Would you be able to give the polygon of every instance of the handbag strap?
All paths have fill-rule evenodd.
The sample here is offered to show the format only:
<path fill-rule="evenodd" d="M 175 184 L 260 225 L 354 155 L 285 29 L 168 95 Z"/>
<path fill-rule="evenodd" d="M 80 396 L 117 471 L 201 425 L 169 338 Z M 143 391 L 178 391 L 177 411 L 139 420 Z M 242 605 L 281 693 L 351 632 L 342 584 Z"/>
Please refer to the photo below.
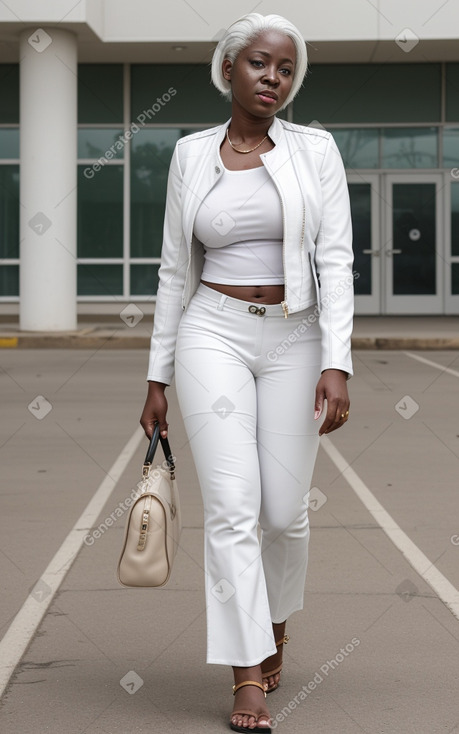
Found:
<path fill-rule="evenodd" d="M 175 478 L 175 467 L 174 458 L 167 438 L 163 438 L 160 434 L 159 422 L 155 422 L 154 428 L 143 466 L 144 474 L 147 472 L 153 461 L 156 450 L 159 442 L 161 442 L 162 447 L 171 476 L 171 480 Z"/>

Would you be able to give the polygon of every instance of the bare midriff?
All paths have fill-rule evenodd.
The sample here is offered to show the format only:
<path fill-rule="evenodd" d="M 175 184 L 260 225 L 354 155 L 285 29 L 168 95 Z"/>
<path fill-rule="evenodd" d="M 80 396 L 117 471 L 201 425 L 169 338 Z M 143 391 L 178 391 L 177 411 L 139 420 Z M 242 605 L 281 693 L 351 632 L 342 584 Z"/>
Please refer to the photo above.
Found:
<path fill-rule="evenodd" d="M 256 302 L 268 305 L 281 303 L 284 298 L 284 285 L 250 285 L 244 286 L 225 284 L 219 284 L 201 280 L 203 284 L 228 296 L 234 298 L 252 302 Z"/>
<path fill-rule="evenodd" d="M 217 291 L 230 297 L 246 301 L 262 303 L 268 305 L 281 303 L 284 299 L 284 285 L 251 285 L 243 286 L 227 284 L 219 284 L 201 280 L 203 284 Z M 225 137 L 220 149 L 221 156 L 224 166 L 230 170 L 244 170 L 263 165 L 260 158 L 260 153 L 269 152 L 274 146 L 274 142 L 268 137 L 264 143 L 255 151 L 247 155 L 242 156 L 238 153 L 232 150 Z"/>

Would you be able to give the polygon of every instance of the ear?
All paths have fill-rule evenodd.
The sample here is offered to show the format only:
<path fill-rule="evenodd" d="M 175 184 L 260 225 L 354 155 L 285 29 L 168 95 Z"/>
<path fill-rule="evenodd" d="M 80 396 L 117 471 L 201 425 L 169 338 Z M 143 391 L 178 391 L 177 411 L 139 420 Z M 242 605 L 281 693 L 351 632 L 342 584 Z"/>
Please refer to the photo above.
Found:
<path fill-rule="evenodd" d="M 230 81 L 231 79 L 231 75 L 232 63 L 229 59 L 225 59 L 222 63 L 222 70 L 223 76 L 225 80 Z"/>

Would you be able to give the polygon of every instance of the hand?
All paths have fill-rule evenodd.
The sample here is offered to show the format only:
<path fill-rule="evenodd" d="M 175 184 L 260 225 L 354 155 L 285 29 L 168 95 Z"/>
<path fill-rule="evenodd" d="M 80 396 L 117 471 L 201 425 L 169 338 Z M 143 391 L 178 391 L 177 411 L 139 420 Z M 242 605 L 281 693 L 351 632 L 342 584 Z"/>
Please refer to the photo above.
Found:
<path fill-rule="evenodd" d="M 142 426 L 148 439 L 151 439 L 153 432 L 155 422 L 158 421 L 160 426 L 160 431 L 162 438 L 167 437 L 168 424 L 166 421 L 166 416 L 168 405 L 165 393 L 166 384 L 157 382 L 149 381 L 148 386 L 148 392 L 147 397 L 140 420 Z"/>
<path fill-rule="evenodd" d="M 315 412 L 314 417 L 316 421 L 322 414 L 325 398 L 327 401 L 327 411 L 325 419 L 319 430 L 319 435 L 327 434 L 341 427 L 348 419 L 350 402 L 347 387 L 347 373 L 341 370 L 335 369 L 325 369 L 318 382 L 316 389 Z"/>

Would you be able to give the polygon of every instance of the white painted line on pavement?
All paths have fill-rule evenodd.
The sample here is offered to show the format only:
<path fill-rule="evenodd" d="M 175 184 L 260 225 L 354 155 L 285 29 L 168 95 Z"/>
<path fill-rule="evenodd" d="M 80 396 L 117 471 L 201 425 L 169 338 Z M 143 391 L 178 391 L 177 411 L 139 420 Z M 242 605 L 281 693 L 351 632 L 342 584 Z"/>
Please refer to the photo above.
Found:
<path fill-rule="evenodd" d="M 144 431 L 140 426 L 128 441 L 95 493 L 28 596 L 23 605 L 16 615 L 0 643 L 0 697 L 2 696 L 17 665 L 24 654 L 55 595 L 82 546 L 87 533 L 92 527 L 144 436 Z"/>
<path fill-rule="evenodd" d="M 410 564 L 425 581 L 429 584 L 444 604 L 448 607 L 455 617 L 459 619 L 459 592 L 450 582 L 431 562 L 398 525 L 352 468 L 348 464 L 342 455 L 332 443 L 328 437 L 324 435 L 321 439 L 322 447 L 367 509 L 382 529 Z"/>
<path fill-rule="evenodd" d="M 443 365 L 439 363 L 434 362 L 425 358 L 409 352 L 404 352 L 405 355 L 442 371 L 457 377 L 459 377 L 459 372 Z"/>

